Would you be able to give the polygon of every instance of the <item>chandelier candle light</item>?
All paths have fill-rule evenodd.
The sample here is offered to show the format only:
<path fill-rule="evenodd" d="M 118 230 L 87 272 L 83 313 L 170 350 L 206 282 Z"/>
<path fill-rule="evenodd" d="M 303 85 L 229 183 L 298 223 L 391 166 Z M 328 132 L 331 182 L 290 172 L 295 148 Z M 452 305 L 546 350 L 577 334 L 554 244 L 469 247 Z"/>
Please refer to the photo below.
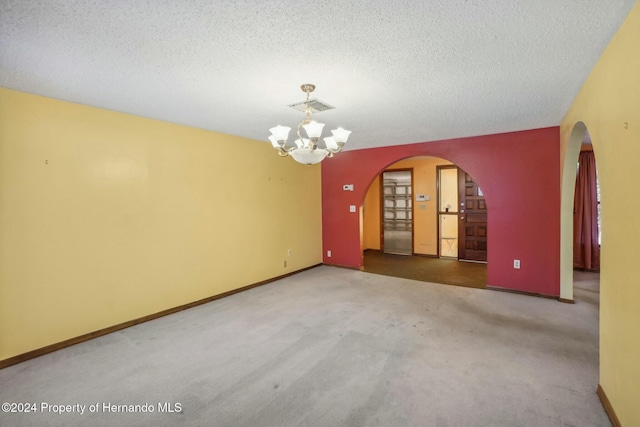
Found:
<path fill-rule="evenodd" d="M 334 136 L 324 137 L 325 148 L 318 147 L 318 142 L 325 124 L 314 121 L 311 117 L 312 113 L 312 109 L 309 98 L 309 94 L 315 90 L 315 85 L 311 84 L 302 84 L 301 90 L 307 94 L 304 111 L 305 117 L 297 126 L 297 133 L 298 139 L 294 140 L 295 146 L 286 146 L 288 135 L 292 128 L 280 125 L 270 129 L 272 134 L 269 138 L 273 146 L 281 157 L 285 157 L 289 155 L 295 160 L 300 163 L 309 165 L 319 163 L 327 157 L 331 157 L 342 150 L 351 132 L 340 127 L 331 131 Z M 301 127 L 305 132 L 308 138 L 303 138 L 301 134 Z"/>

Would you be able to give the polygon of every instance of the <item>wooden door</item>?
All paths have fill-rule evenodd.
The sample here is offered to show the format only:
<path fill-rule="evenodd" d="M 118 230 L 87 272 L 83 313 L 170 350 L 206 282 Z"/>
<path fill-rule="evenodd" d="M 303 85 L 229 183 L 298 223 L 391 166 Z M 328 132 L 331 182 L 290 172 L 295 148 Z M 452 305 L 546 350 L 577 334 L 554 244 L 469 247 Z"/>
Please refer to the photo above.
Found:
<path fill-rule="evenodd" d="M 470 175 L 460 168 L 458 169 L 459 197 L 458 257 L 461 260 L 487 262 L 487 206 L 482 191 Z"/>

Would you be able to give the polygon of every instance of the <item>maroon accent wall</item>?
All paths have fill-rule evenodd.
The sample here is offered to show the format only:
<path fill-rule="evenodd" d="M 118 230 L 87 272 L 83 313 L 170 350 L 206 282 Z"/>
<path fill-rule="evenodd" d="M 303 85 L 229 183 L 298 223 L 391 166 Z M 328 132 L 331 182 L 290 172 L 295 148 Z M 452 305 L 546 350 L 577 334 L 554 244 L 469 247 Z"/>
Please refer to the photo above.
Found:
<path fill-rule="evenodd" d="M 559 296 L 560 184 L 560 139 L 558 127 L 547 128 L 500 134 L 343 152 L 322 163 L 323 263 L 358 268 L 363 266 L 361 239 L 360 211 L 368 188 L 374 178 L 389 165 L 405 158 L 416 156 L 433 156 L 449 160 L 469 173 L 483 190 L 488 208 L 488 285 L 555 296 Z M 521 270 L 513 269 L 513 259 L 521 260 Z M 343 191 L 343 184 L 354 184 L 354 191 Z M 350 204 L 357 207 L 357 213 L 349 213 Z M 327 257 L 327 251 L 332 251 L 332 257 Z M 433 194 L 432 204 L 437 200 Z"/>

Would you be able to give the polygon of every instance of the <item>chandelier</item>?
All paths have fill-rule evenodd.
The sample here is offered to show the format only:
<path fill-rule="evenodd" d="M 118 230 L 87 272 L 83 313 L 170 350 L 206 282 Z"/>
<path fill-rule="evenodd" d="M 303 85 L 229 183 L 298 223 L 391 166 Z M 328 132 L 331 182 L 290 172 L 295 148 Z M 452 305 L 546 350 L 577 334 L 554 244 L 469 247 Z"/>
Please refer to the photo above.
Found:
<path fill-rule="evenodd" d="M 298 139 L 294 140 L 295 145 L 291 146 L 286 145 L 289 133 L 292 128 L 280 125 L 270 129 L 272 135 L 268 137 L 273 146 L 281 157 L 292 156 L 297 162 L 308 165 L 319 163 L 327 157 L 331 157 L 342 150 L 351 132 L 340 127 L 331 131 L 333 136 L 324 137 L 324 148 L 318 147 L 318 142 L 325 124 L 314 121 L 311 117 L 312 113 L 312 109 L 309 98 L 309 94 L 315 90 L 315 85 L 311 84 L 303 84 L 300 89 L 307 94 L 304 104 L 304 113 L 305 117 L 297 126 L 297 133 Z M 303 127 L 307 137 L 305 139 L 300 132 Z"/>

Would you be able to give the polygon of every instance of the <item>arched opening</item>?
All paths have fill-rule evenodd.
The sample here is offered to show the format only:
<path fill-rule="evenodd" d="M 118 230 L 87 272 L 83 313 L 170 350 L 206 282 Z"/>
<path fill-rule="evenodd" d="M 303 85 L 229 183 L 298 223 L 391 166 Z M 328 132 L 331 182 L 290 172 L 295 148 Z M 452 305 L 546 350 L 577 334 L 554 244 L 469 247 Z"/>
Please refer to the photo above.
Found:
<path fill-rule="evenodd" d="M 599 186 L 595 169 L 595 157 L 589 133 L 584 123 L 578 122 L 574 127 L 570 136 L 564 159 L 562 181 L 561 204 L 561 239 L 560 262 L 560 300 L 564 302 L 574 302 L 574 278 L 577 271 L 584 272 L 578 274 L 582 281 L 597 282 L 598 275 L 583 273 L 599 271 L 600 245 L 600 217 Z M 587 178 L 580 172 L 586 172 L 590 168 L 591 178 Z"/>
<path fill-rule="evenodd" d="M 428 156 L 417 156 L 398 161 L 385 167 L 370 184 L 362 205 L 362 251 L 364 271 L 431 282 L 482 288 L 487 285 L 487 207 L 481 187 L 462 169 L 446 159 Z"/>

